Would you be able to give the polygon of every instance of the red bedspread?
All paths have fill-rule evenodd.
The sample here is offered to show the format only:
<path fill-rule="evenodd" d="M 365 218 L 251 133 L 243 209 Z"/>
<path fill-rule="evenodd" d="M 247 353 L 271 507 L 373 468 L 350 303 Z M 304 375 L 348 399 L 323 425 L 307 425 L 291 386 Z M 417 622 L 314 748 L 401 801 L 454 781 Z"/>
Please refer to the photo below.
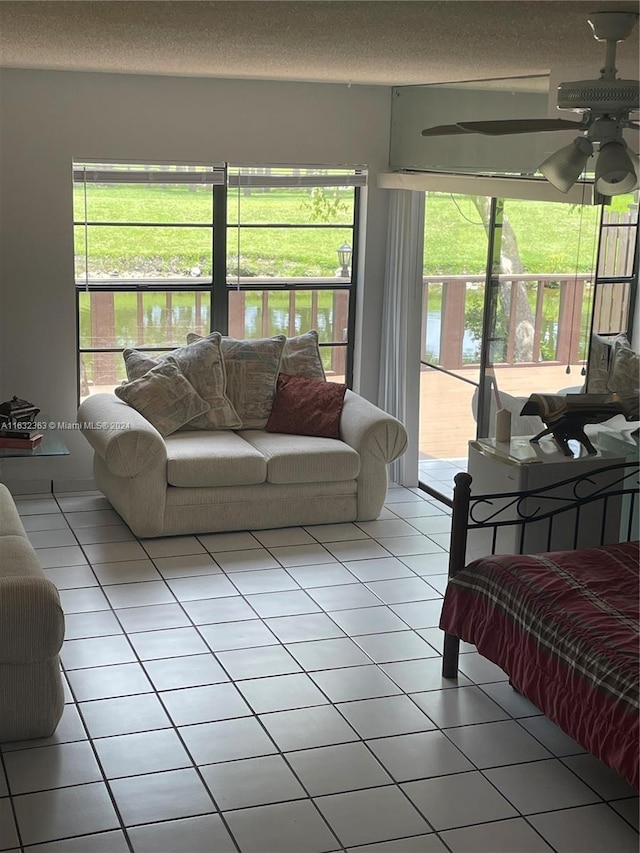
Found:
<path fill-rule="evenodd" d="M 639 727 L 638 704 L 639 678 L 639 542 L 632 542 L 596 548 L 532 555 L 507 555 L 488 557 L 472 562 L 448 583 L 439 627 L 477 646 L 479 652 L 505 670 L 516 688 L 581 745 L 639 788 Z"/>

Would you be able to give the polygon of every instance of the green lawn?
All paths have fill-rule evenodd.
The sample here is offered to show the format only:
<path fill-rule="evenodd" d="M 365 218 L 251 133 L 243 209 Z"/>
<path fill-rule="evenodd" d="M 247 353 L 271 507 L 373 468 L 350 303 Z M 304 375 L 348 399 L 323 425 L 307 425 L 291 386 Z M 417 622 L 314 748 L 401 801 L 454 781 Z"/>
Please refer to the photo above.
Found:
<path fill-rule="evenodd" d="M 285 276 L 333 276 L 338 265 L 337 248 L 350 238 L 351 203 L 329 223 L 336 228 L 242 228 L 238 246 L 238 229 L 228 228 L 227 266 L 229 274 Z M 119 226 L 89 228 L 89 251 L 91 274 L 184 275 L 197 265 L 205 276 L 211 273 L 211 228 L 166 228 L 159 224 L 154 229 Z M 505 205 L 506 217 L 516 236 L 519 255 L 526 273 L 591 271 L 598 209 L 559 204 L 507 200 Z M 87 192 L 89 221 L 205 224 L 212 220 L 211 195 L 206 188 L 150 185 L 114 186 L 90 185 Z M 486 262 L 486 233 L 479 214 L 469 198 L 434 192 L 428 196 L 425 235 L 425 274 L 484 274 Z M 298 188 L 229 193 L 228 218 L 230 225 L 240 220 L 248 224 L 313 224 L 309 191 Z M 84 276 L 84 228 L 76 227 L 76 275 Z M 75 219 L 83 219 L 83 188 L 75 187 Z M 626 210 L 630 196 L 614 197 L 613 209 Z"/>

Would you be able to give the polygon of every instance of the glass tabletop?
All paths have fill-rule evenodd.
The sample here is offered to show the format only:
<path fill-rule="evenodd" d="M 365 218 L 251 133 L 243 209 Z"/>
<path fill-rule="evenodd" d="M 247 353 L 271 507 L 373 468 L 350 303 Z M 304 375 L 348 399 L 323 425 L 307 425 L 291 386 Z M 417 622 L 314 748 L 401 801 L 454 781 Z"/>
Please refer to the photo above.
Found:
<path fill-rule="evenodd" d="M 68 455 L 69 451 L 60 436 L 60 431 L 53 429 L 45 429 L 43 432 L 43 440 L 34 448 L 14 448 L 0 447 L 0 459 L 6 458 L 29 457 L 44 457 Z"/>

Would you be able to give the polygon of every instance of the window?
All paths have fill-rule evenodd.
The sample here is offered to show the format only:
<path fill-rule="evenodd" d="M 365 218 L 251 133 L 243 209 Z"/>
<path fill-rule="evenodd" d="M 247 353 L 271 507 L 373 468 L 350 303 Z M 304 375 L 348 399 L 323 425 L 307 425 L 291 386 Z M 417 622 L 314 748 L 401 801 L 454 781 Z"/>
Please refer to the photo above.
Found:
<path fill-rule="evenodd" d="M 161 352 L 183 344 L 189 331 L 206 334 L 213 328 L 236 337 L 291 336 L 314 328 L 318 330 L 327 378 L 351 383 L 355 287 L 360 186 L 367 182 L 364 169 L 336 169 L 210 165 L 145 165 L 78 163 L 74 165 L 75 277 L 78 301 L 79 377 L 81 398 L 98 391 L 110 390 L 126 377 L 120 352 L 128 346 Z"/>

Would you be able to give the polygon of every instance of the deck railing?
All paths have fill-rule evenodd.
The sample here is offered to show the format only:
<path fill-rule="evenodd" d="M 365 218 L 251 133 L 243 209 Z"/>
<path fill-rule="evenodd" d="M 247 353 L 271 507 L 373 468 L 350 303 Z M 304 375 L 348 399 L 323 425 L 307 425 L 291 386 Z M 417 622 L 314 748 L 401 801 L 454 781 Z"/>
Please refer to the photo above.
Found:
<path fill-rule="evenodd" d="M 542 274 L 500 275 L 499 280 L 506 293 L 505 303 L 508 314 L 505 318 L 504 364 L 576 363 L 585 357 L 585 330 L 588 331 L 593 279 L 591 275 L 561 274 Z M 423 311 L 422 338 L 422 354 L 424 359 L 450 370 L 478 363 L 478 359 L 464 354 L 465 333 L 470 331 L 469 312 L 467 301 L 468 294 L 484 288 L 485 275 L 443 275 L 423 277 L 423 306 L 430 306 L 430 295 L 434 295 L 440 304 L 438 328 L 440 333 L 434 337 L 428 333 L 428 310 Z M 542 347 L 545 324 L 551 324 L 553 333 L 545 354 Z M 622 288 L 615 289 L 618 315 L 623 311 L 625 295 L 621 293 Z M 553 291 L 557 291 L 556 306 L 545 312 L 545 300 Z M 526 318 L 524 330 L 522 324 L 524 299 L 527 303 L 524 314 Z M 550 358 L 549 345 L 555 350 Z M 524 347 L 522 337 L 527 339 Z"/>

